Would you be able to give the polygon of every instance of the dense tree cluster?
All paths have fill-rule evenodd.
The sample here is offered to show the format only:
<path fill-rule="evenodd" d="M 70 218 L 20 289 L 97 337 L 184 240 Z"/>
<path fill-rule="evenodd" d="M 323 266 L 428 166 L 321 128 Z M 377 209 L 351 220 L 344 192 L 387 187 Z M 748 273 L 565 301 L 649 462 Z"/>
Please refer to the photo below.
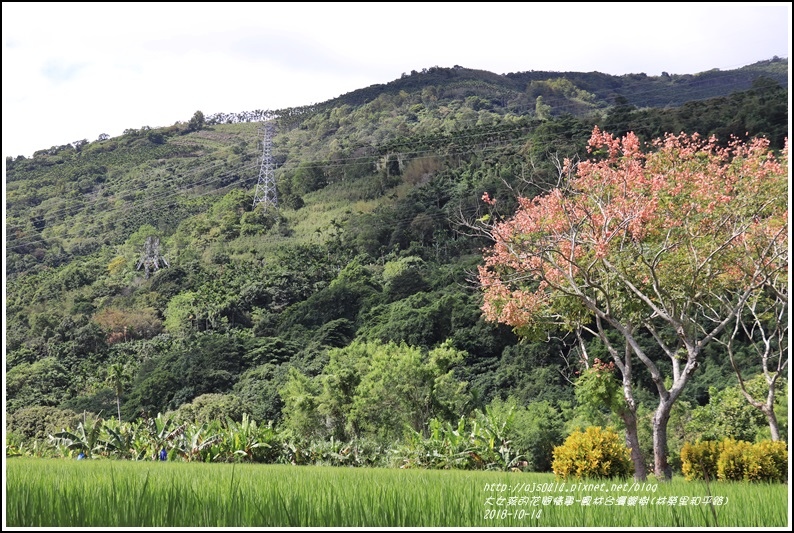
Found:
<path fill-rule="evenodd" d="M 133 429 L 152 438 L 144 455 L 184 423 L 198 440 L 234 427 L 278 446 L 283 461 L 307 461 L 301 449 L 339 458 L 346 441 L 367 450 L 398 449 L 401 465 L 452 468 L 517 467 L 552 470 L 552 451 L 572 432 L 594 425 L 634 428 L 642 461 L 650 458 L 658 379 L 635 370 L 626 383 L 620 369 L 592 365 L 626 349 L 618 327 L 571 328 L 569 323 L 544 323 L 542 329 L 487 321 L 476 273 L 495 237 L 480 229 L 506 223 L 515 212 L 565 182 L 563 160 L 584 161 L 594 125 L 616 134 L 634 132 L 638 144 L 669 131 L 715 135 L 723 150 L 733 134 L 767 137 L 771 152 L 784 150 L 788 92 L 773 80 L 774 62 L 755 74 L 756 84 L 723 82 L 719 98 L 689 102 L 679 107 L 651 108 L 629 97 L 641 85 L 672 94 L 688 80 L 559 73 L 496 74 L 435 67 L 315 105 L 283 110 L 195 116 L 167 128 L 130 128 L 118 137 L 78 142 L 7 160 L 6 352 L 7 429 L 26 444 L 53 434 L 64 450 L 94 434 L 105 444 Z M 764 413 L 747 402 L 747 394 L 772 408 L 784 435 L 788 417 L 780 402 L 788 386 L 770 357 L 786 354 L 785 335 L 767 317 L 786 313 L 780 277 L 764 293 L 697 354 L 698 369 L 669 412 L 667 439 L 672 465 L 681 446 L 697 437 L 756 440 L 772 436 Z M 273 145 L 280 210 L 252 209 L 261 149 L 257 120 L 275 121 Z M 147 278 L 135 268 L 149 238 L 157 238 L 167 265 Z M 634 329 L 632 350 L 662 356 L 656 337 L 668 339 L 672 329 Z M 571 319 L 582 315 L 582 308 L 564 299 L 557 302 Z M 631 410 L 621 403 L 627 383 L 635 391 Z M 663 376 L 675 373 L 673 361 L 657 363 Z M 219 455 L 235 458 L 231 436 Z M 264 450 L 241 447 L 251 460 Z M 171 449 L 187 451 L 184 435 Z M 590 155 L 608 157 L 606 144 Z M 157 413 L 171 413 L 172 427 Z"/>

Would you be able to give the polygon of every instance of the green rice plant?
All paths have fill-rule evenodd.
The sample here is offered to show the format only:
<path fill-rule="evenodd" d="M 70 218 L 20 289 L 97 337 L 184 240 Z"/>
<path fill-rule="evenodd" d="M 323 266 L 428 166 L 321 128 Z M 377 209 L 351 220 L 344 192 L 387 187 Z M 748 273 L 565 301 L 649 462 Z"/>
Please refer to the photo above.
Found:
<path fill-rule="evenodd" d="M 557 480 L 552 474 L 449 470 L 314 467 L 310 466 L 135 461 L 42 459 L 17 457 L 7 460 L 6 526 L 13 527 L 380 527 L 710 527 L 786 527 L 788 506 L 787 487 L 781 484 L 730 483 L 712 484 L 708 503 L 705 483 L 676 478 L 666 483 L 637 483 L 615 479 L 568 482 Z"/>

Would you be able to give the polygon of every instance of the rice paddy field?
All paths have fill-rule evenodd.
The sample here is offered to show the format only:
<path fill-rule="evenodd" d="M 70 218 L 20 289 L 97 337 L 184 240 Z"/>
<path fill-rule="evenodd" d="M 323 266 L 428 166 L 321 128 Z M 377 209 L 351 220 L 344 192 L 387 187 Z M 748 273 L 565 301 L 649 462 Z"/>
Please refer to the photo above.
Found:
<path fill-rule="evenodd" d="M 550 474 L 325 467 L 243 464 L 220 464 L 19 458 L 6 460 L 6 527 L 495 527 L 788 527 L 789 523 L 788 485 L 776 484 L 716 483 L 707 484 L 676 479 L 669 483 L 593 480 L 563 483 Z"/>

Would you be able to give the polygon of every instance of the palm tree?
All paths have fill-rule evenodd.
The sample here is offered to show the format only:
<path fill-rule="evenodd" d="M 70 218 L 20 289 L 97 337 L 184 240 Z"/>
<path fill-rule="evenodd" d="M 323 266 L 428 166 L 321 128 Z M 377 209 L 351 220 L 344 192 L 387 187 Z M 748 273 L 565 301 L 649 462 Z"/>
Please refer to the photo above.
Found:
<path fill-rule="evenodd" d="M 116 396 L 118 416 L 119 422 L 121 422 L 120 403 L 120 399 L 126 386 L 130 380 L 130 375 L 127 367 L 121 363 L 116 362 L 110 365 L 108 372 L 107 381 L 111 386 Z"/>

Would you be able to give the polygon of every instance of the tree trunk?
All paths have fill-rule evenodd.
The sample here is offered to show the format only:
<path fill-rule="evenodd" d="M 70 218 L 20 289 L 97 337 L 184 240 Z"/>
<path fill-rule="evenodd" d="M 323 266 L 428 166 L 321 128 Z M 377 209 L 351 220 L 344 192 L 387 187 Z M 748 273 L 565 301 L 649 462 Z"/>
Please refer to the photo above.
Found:
<path fill-rule="evenodd" d="M 117 396 L 117 403 L 118 419 L 121 424 L 120 404 L 120 398 L 121 397 Z"/>
<path fill-rule="evenodd" d="M 634 466 L 634 478 L 638 481 L 645 481 L 647 478 L 647 471 L 645 461 L 639 443 L 637 428 L 637 418 L 636 414 L 637 404 L 634 398 L 633 392 L 632 379 L 632 358 L 633 350 L 627 341 L 625 348 L 624 358 L 622 362 L 615 357 L 617 363 L 622 375 L 622 380 L 623 394 L 626 405 L 620 412 L 626 427 L 626 445 L 630 449 L 631 459 Z M 632 325 L 628 331 L 633 331 L 634 327 Z"/>
<path fill-rule="evenodd" d="M 771 433 L 771 438 L 774 442 L 780 440 L 779 428 L 775 413 L 774 412 L 774 408 L 768 405 L 762 409 L 768 421 Z"/>
<path fill-rule="evenodd" d="M 669 403 L 662 401 L 656 411 L 653 418 L 653 437 L 654 459 L 654 473 L 659 481 L 668 481 L 672 479 L 672 471 L 667 459 L 668 448 L 667 441 L 667 427 L 673 402 Z"/>
<path fill-rule="evenodd" d="M 644 481 L 648 478 L 644 459 L 640 448 L 637 430 L 637 426 L 636 413 L 631 410 L 627 409 L 621 414 L 626 427 L 626 446 L 630 449 L 631 459 L 634 466 L 634 477 L 636 481 Z"/>

